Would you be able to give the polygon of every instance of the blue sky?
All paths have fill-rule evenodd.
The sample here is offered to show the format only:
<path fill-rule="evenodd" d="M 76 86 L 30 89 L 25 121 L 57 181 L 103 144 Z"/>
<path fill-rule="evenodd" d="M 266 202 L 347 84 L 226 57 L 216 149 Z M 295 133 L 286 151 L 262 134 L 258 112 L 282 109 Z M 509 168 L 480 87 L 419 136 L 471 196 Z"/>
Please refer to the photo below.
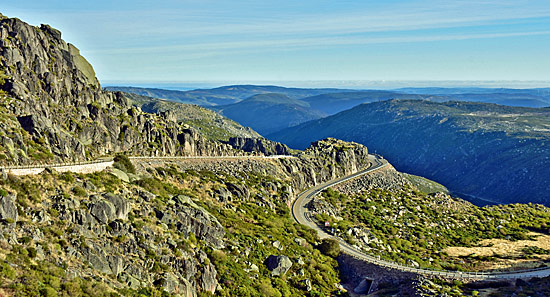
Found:
<path fill-rule="evenodd" d="M 161 0 L 157 1 L 67 1 L 2 0 L 0 12 L 7 16 L 17 17 L 34 25 L 47 23 L 61 30 L 66 41 L 75 44 L 92 64 L 101 82 L 160 82 L 211 81 L 224 82 L 331 81 L 422 81 L 427 80 L 550 81 L 550 2 L 546 0 L 508 0 L 450 1 L 444 0 L 390 1 L 328 1 L 324 0 L 278 1 Z"/>

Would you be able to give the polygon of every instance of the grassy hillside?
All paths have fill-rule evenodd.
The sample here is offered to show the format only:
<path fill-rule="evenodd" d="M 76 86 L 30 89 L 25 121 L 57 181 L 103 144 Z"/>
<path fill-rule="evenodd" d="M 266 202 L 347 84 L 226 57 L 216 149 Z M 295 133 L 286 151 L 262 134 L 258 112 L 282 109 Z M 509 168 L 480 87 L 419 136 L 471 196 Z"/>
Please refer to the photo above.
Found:
<path fill-rule="evenodd" d="M 311 107 L 322 111 L 329 115 L 332 115 L 345 110 L 350 109 L 360 104 L 395 99 L 423 99 L 437 101 L 446 101 L 449 99 L 445 97 L 426 95 L 406 94 L 389 91 L 372 90 L 372 91 L 349 92 L 325 94 L 304 98 L 300 100 L 307 102 Z"/>
<path fill-rule="evenodd" d="M 272 139 L 282 142 L 294 148 L 302 148 L 312 141 L 328 137 L 334 137 L 367 145 L 371 151 L 379 153 L 388 158 L 399 170 L 426 177 L 441 183 L 453 191 L 501 202 L 525 202 L 550 203 L 550 181 L 545 177 L 550 176 L 550 151 L 547 145 L 550 135 L 550 109 L 538 109 L 502 106 L 493 104 L 458 102 L 439 103 L 426 101 L 395 100 L 361 105 L 333 116 L 299 125 L 271 135 Z"/>
<path fill-rule="evenodd" d="M 492 103 L 511 106 L 534 107 L 545 107 L 550 106 L 550 89 L 546 88 L 528 89 L 485 88 L 402 88 L 395 91 L 412 94 L 435 95 L 445 96 L 455 100 Z"/>
<path fill-rule="evenodd" d="M 130 93 L 124 93 L 127 97 L 131 99 L 133 105 L 139 106 L 143 111 L 156 114 L 165 113 L 169 113 L 174 116 L 178 123 L 184 123 L 200 131 L 207 139 L 214 140 L 227 141 L 232 137 L 255 138 L 260 138 L 259 134 L 250 128 L 245 128 L 236 122 L 225 117 L 209 109 L 195 105 L 172 102 L 165 100 L 157 99 Z"/>
<path fill-rule="evenodd" d="M 538 205 L 513 204 L 504 206 L 492 206 L 480 208 L 462 200 L 439 193 L 430 195 L 420 192 L 413 187 L 405 187 L 401 189 L 374 189 L 356 194 L 344 194 L 329 189 L 323 193 L 323 200 L 335 211 L 333 216 L 320 212 L 315 215 L 320 225 L 328 221 L 337 234 L 351 243 L 358 245 L 369 254 L 378 255 L 386 259 L 409 265 L 441 269 L 458 270 L 525 269 L 540 265 L 546 261 L 550 261 L 550 251 L 547 242 L 550 237 L 550 213 L 548 208 Z"/>

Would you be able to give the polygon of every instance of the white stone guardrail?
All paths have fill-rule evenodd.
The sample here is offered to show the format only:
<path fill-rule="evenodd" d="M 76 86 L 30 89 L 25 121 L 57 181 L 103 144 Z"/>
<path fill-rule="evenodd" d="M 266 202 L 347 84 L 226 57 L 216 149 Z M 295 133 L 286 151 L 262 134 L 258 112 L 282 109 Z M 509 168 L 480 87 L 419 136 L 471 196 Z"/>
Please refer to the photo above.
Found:
<path fill-rule="evenodd" d="M 34 175 L 39 174 L 48 168 L 54 169 L 58 172 L 67 172 L 69 171 L 79 173 L 91 173 L 103 170 L 113 165 L 113 161 L 112 158 L 107 158 L 91 161 L 74 162 L 66 163 L 46 164 L 36 165 L 12 166 L 4 166 L 0 167 L 0 171 L 6 174 L 10 174 L 18 176 L 29 175 Z"/>
<path fill-rule="evenodd" d="M 11 174 L 16 176 L 33 175 L 39 174 L 48 168 L 54 169 L 58 172 L 69 172 L 67 171 L 86 174 L 101 171 L 113 165 L 113 158 L 108 157 L 92 161 L 88 161 L 48 164 L 40 164 L 9 166 L 0 166 L 0 172 L 7 174 Z M 257 156 L 251 155 L 253 156 L 165 156 L 161 157 L 141 156 L 130 156 L 129 159 L 144 160 L 154 160 L 195 159 L 269 159 L 294 158 L 294 156 L 284 155 L 262 156 Z"/>

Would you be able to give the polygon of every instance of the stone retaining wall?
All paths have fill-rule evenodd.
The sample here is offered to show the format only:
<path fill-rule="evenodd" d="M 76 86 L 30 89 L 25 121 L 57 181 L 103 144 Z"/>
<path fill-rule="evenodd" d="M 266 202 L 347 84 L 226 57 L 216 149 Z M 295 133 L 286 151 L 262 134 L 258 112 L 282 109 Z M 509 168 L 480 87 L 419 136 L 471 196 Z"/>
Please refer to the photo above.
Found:
<path fill-rule="evenodd" d="M 113 165 L 114 161 L 106 161 L 102 162 L 98 162 L 85 164 L 81 164 L 52 166 L 48 166 L 46 167 L 51 168 L 58 172 L 69 172 L 81 173 L 85 174 L 90 173 L 101 171 Z M 34 175 L 39 174 L 45 170 L 46 166 L 42 167 L 16 168 L 2 168 L 1 170 L 7 174 L 10 174 L 18 176 L 29 175 Z"/>

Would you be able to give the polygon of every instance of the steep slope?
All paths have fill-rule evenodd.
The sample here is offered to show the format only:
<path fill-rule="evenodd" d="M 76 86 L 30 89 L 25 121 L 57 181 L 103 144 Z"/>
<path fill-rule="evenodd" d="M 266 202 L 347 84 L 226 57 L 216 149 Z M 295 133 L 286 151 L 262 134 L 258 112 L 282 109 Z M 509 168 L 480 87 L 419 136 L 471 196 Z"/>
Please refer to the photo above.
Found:
<path fill-rule="evenodd" d="M 4 78 L 0 83 L 2 92 L 1 99 L 0 143 L 3 153 L 0 157 L 2 163 L 21 164 L 39 162 L 82 160 L 121 151 L 142 155 L 211 154 L 226 154 L 231 150 L 229 146 L 207 141 L 198 132 L 163 117 L 144 113 L 137 108 L 131 106 L 123 94 L 108 92 L 102 90 L 91 66 L 79 53 L 78 49 L 62 40 L 60 32 L 46 25 L 39 28 L 31 26 L 17 19 L 0 17 L 0 72 Z"/>
<path fill-rule="evenodd" d="M 288 204 L 295 194 L 308 186 L 354 172 L 366 165 L 367 149 L 361 145 L 328 139 L 314 144 L 296 158 L 263 160 L 257 159 L 197 159 L 173 161 L 162 159 L 140 159 L 135 161 L 136 168 L 125 158 L 119 159 L 112 170 L 89 174 L 60 173 L 50 170 L 36 176 L 16 177 L 11 175 L 0 181 L 0 254 L 5 261 L 0 268 L 0 294 L 10 296 L 72 296 L 209 296 L 214 293 L 218 296 L 281 296 L 281 291 L 290 296 L 328 296 L 343 293 L 336 284 L 340 282 L 336 261 L 315 248 L 319 239 L 314 232 L 293 222 L 288 213 Z M 117 177 L 128 175 L 132 183 Z"/>
<path fill-rule="evenodd" d="M 127 87 L 107 87 L 106 90 L 116 91 L 120 91 L 157 98 L 204 106 L 209 106 L 226 105 L 236 103 L 257 94 L 277 93 L 282 94 L 294 99 L 298 99 L 321 94 L 347 91 L 342 89 L 315 89 L 293 88 L 288 88 L 276 86 L 237 85 L 226 86 L 210 89 L 200 89 L 188 91 L 180 91 L 149 88 Z"/>
<path fill-rule="evenodd" d="M 133 105 L 139 106 L 145 112 L 157 114 L 169 114 L 175 118 L 177 122 L 186 124 L 198 130 L 206 137 L 211 140 L 226 141 L 233 137 L 248 138 L 257 138 L 261 137 L 258 133 L 251 129 L 242 126 L 236 122 L 225 117 L 209 109 L 195 105 L 174 102 L 128 93 L 123 94 L 130 99 Z"/>
<path fill-rule="evenodd" d="M 304 98 L 300 100 L 309 103 L 310 107 L 322 111 L 328 115 L 332 115 L 351 108 L 363 103 L 368 103 L 393 99 L 423 99 L 435 101 L 448 101 L 446 97 L 426 95 L 406 94 L 389 91 L 373 90 L 371 91 L 349 92 L 325 94 Z"/>
<path fill-rule="evenodd" d="M 238 122 L 244 126 L 248 126 L 264 135 L 292 126 L 311 120 L 321 118 L 326 115 L 321 112 L 310 108 L 308 103 L 279 94 L 271 93 L 265 94 L 255 95 L 238 103 L 224 106 L 214 107 L 213 109 L 218 111 L 223 115 Z"/>
<path fill-rule="evenodd" d="M 547 143 L 550 138 L 550 110 L 512 107 L 489 104 L 461 102 L 438 103 L 426 101 L 404 101 L 395 100 L 361 105 L 333 116 L 313 121 L 270 135 L 271 139 L 282 142 L 294 148 L 303 148 L 311 141 L 331 136 L 368 145 L 370 149 L 387 157 L 399 170 L 423 176 L 441 183 L 453 191 L 501 202 L 532 202 L 550 204 L 550 181 L 545 177 L 550 176 L 550 153 Z"/>

